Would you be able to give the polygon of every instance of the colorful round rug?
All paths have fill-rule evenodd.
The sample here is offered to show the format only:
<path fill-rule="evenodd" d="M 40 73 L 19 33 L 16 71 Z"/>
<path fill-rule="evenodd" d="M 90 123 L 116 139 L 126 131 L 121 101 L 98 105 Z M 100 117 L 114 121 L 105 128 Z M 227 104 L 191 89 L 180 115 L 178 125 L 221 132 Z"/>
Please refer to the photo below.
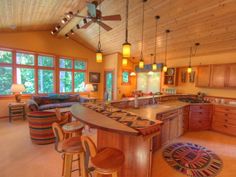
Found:
<path fill-rule="evenodd" d="M 178 171 L 189 176 L 196 177 L 212 177 L 217 175 L 220 171 L 223 165 L 222 161 L 215 153 L 208 149 L 199 145 L 190 143 L 175 143 L 166 147 L 163 152 L 163 156 L 167 163 L 172 167 Z"/>

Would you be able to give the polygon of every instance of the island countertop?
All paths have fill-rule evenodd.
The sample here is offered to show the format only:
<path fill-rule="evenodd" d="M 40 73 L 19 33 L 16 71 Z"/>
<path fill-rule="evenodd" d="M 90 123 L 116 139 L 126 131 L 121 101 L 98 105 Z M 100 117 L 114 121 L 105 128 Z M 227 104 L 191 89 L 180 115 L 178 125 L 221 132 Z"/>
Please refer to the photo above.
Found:
<path fill-rule="evenodd" d="M 74 117 L 80 121 L 91 126 L 104 130 L 109 131 L 126 134 L 137 135 L 139 135 L 139 132 L 136 130 L 118 122 L 106 116 L 92 110 L 80 104 L 74 104 L 71 108 L 71 112 Z"/>

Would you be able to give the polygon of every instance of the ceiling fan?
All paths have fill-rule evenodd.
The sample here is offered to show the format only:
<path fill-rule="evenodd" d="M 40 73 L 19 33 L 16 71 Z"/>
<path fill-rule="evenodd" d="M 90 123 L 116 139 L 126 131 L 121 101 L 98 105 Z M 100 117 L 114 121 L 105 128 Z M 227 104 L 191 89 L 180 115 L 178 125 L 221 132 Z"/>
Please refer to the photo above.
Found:
<path fill-rule="evenodd" d="M 78 14 L 73 14 L 70 12 L 65 15 L 68 15 L 70 13 L 70 15 L 77 17 L 83 18 L 83 22 L 85 22 L 79 27 L 85 29 L 89 27 L 92 23 L 96 23 L 106 30 L 107 31 L 111 31 L 109 30 L 113 29 L 102 21 L 121 21 L 121 16 L 118 14 L 116 15 L 102 16 L 102 13 L 100 9 L 97 9 L 98 5 L 98 3 L 97 1 L 93 1 L 87 4 L 87 16 L 82 16 Z"/>

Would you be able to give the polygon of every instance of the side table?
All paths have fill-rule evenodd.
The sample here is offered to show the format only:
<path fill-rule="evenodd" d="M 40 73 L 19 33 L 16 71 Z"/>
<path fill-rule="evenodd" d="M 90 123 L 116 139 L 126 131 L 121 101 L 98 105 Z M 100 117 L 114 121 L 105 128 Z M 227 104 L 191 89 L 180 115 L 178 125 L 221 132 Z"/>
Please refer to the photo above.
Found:
<path fill-rule="evenodd" d="M 15 103 L 11 103 L 8 105 L 9 111 L 9 122 L 11 122 L 14 117 L 22 117 L 24 121 L 25 119 L 26 114 L 25 109 L 25 107 L 26 103 L 24 102 L 19 102 L 21 103 L 13 102 Z"/>

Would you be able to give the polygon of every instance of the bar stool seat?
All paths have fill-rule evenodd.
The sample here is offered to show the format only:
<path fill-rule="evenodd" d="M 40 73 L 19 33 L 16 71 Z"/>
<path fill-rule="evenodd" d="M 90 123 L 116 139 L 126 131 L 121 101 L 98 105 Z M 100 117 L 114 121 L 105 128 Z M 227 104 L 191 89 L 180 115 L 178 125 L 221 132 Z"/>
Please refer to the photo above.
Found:
<path fill-rule="evenodd" d="M 106 174 L 110 174 L 115 171 L 118 171 L 122 166 L 124 162 L 124 156 L 123 152 L 117 149 L 111 148 L 106 148 L 98 152 L 95 157 L 91 158 L 91 161 L 93 165 L 98 173 Z"/>
<path fill-rule="evenodd" d="M 66 138 L 72 137 L 73 135 L 76 136 L 81 136 L 83 128 L 84 128 L 84 124 L 81 123 L 81 122 L 75 121 L 77 122 L 71 122 L 66 124 L 62 126 L 63 131 L 65 134 Z"/>

